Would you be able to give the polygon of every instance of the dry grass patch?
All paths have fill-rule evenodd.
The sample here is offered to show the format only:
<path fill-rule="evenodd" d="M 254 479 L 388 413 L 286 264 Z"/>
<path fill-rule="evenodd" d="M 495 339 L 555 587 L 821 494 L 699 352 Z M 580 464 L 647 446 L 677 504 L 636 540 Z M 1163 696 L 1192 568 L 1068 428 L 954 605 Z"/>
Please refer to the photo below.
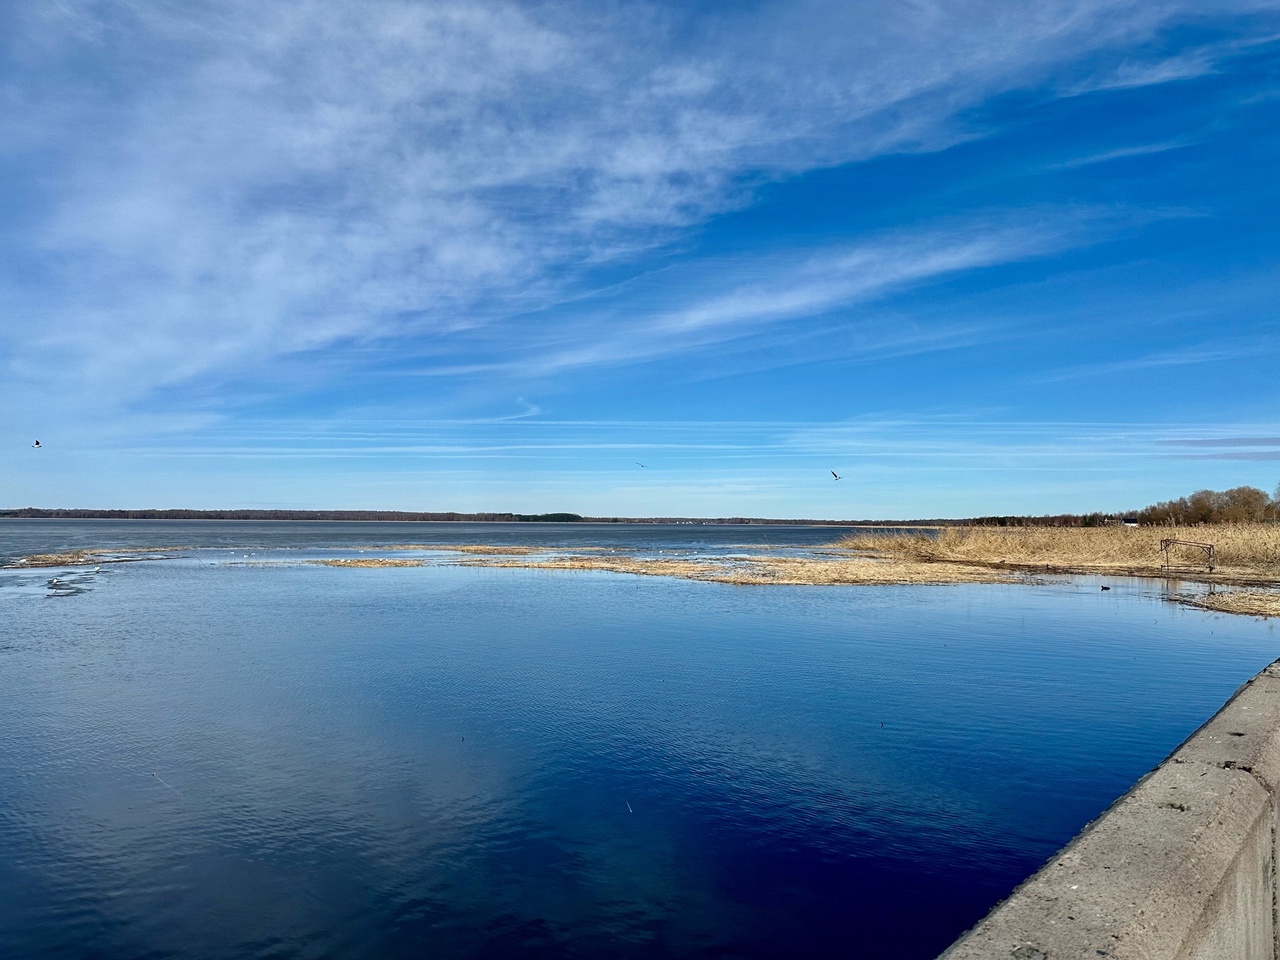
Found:
<path fill-rule="evenodd" d="M 463 565 L 474 566 L 554 570 L 591 570 L 746 585 L 854 585 L 989 583 L 1014 581 L 1022 579 L 1009 572 L 956 564 L 926 563 L 897 559 L 880 560 L 862 557 L 826 559 L 762 557 L 740 558 L 660 559 L 592 556 L 558 556 L 539 560 L 481 559 L 463 561 Z"/>
<path fill-rule="evenodd" d="M 434 551 L 502 555 L 524 555 L 549 552 L 552 548 L 535 546 L 519 545 L 450 544 L 393 544 L 372 546 L 357 549 L 372 549 L 390 551 Z"/>
<path fill-rule="evenodd" d="M 35 568 L 69 566 L 84 565 L 101 562 L 94 552 L 86 550 L 76 550 L 60 553 L 40 554 L 23 557 L 7 567 L 12 568 Z"/>
<path fill-rule="evenodd" d="M 1180 578 L 1215 582 L 1280 583 L 1280 526 L 1265 524 L 1241 524 L 1209 527 L 1116 527 L 1082 528 L 1031 527 L 1013 528 L 979 527 L 947 527 L 933 535 L 910 533 L 878 535 L 863 532 L 845 537 L 836 545 L 846 549 L 871 551 L 879 555 L 928 562 L 945 562 L 1071 573 L 1104 573 L 1146 576 L 1165 575 L 1159 541 L 1166 538 L 1212 543 L 1215 547 L 1214 573 L 1208 574 L 1201 551 L 1175 547 L 1170 570 Z"/>
<path fill-rule="evenodd" d="M 152 548 L 141 550 L 110 550 L 86 549 L 46 554 L 36 554 L 23 557 L 10 564 L 5 565 L 4 569 L 21 569 L 116 564 L 159 559 L 170 559 L 172 554 Z M 125 555 L 135 553 L 144 555 L 132 556 Z"/>
<path fill-rule="evenodd" d="M 335 558 L 330 559 L 307 561 L 309 563 L 334 567 L 367 568 L 402 567 L 418 567 L 427 565 L 425 561 L 399 558 Z"/>

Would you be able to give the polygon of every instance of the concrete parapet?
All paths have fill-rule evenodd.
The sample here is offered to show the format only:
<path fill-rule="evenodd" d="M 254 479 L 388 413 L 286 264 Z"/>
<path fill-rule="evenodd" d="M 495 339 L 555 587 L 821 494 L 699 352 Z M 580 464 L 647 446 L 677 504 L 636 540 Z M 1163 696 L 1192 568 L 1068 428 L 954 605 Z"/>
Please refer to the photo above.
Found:
<path fill-rule="evenodd" d="M 1277 788 L 1280 784 L 1280 664 L 1278 660 L 1239 690 L 1216 715 L 971 930 L 943 954 L 940 960 L 1140 960 L 1277 960 L 1276 870 L 1277 856 Z"/>

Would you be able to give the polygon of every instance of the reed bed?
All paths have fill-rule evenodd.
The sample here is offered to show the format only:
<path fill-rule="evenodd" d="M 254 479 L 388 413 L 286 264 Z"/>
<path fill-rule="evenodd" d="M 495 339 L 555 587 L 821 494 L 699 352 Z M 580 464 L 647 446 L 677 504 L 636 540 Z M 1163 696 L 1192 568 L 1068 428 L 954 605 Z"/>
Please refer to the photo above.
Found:
<path fill-rule="evenodd" d="M 1166 538 L 1214 544 L 1214 576 L 1207 575 L 1204 553 L 1193 548 L 1175 547 L 1169 555 L 1170 568 L 1180 574 L 1205 572 L 1203 579 L 1219 580 L 1246 579 L 1255 582 L 1280 582 L 1280 525 L 1254 523 L 1205 527 L 1109 527 L 1087 528 L 1036 527 L 946 527 L 932 534 L 920 533 L 879 534 L 860 533 L 847 536 L 836 544 L 843 549 L 873 552 L 878 555 L 928 562 L 941 562 L 1063 571 L 1127 572 L 1142 575 L 1159 575 L 1164 569 L 1165 556 L 1160 549 L 1160 541 Z"/>

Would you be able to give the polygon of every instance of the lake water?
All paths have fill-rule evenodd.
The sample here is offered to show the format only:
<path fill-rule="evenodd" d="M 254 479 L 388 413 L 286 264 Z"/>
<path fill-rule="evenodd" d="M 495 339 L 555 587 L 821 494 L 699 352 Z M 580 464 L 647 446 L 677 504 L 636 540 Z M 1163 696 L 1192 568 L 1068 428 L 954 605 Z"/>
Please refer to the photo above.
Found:
<path fill-rule="evenodd" d="M 748 587 L 599 573 L 485 569 L 444 564 L 417 568 L 337 569 L 300 562 L 380 543 L 524 543 L 703 552 L 817 547 L 840 536 L 833 528 L 0 521 L 0 556 L 85 546 L 188 546 L 174 559 L 82 570 L 0 570 L 0 955 L 6 958 L 837 957 L 931 958 L 1210 716 L 1239 685 L 1280 654 L 1273 623 L 1211 614 L 1164 603 L 1156 582 L 1068 578 L 1038 586 Z"/>

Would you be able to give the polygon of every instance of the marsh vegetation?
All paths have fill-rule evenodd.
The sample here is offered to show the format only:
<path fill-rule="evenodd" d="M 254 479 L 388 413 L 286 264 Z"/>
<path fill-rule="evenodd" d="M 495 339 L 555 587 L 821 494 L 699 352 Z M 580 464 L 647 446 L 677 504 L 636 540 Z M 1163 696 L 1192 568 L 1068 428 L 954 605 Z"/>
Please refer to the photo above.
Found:
<path fill-rule="evenodd" d="M 1159 576 L 1171 570 L 1208 581 L 1268 584 L 1280 581 L 1280 525 L 1259 523 L 1243 523 L 1209 527 L 1165 526 L 1141 527 L 948 527 L 933 531 L 908 531 L 887 534 L 855 533 L 839 540 L 838 547 L 872 552 L 883 556 L 927 562 L 941 562 L 1060 572 L 1101 573 Z M 1213 574 L 1207 572 L 1203 553 L 1193 548 L 1174 547 L 1167 556 L 1161 549 L 1162 539 L 1213 543 L 1215 560 Z"/>

